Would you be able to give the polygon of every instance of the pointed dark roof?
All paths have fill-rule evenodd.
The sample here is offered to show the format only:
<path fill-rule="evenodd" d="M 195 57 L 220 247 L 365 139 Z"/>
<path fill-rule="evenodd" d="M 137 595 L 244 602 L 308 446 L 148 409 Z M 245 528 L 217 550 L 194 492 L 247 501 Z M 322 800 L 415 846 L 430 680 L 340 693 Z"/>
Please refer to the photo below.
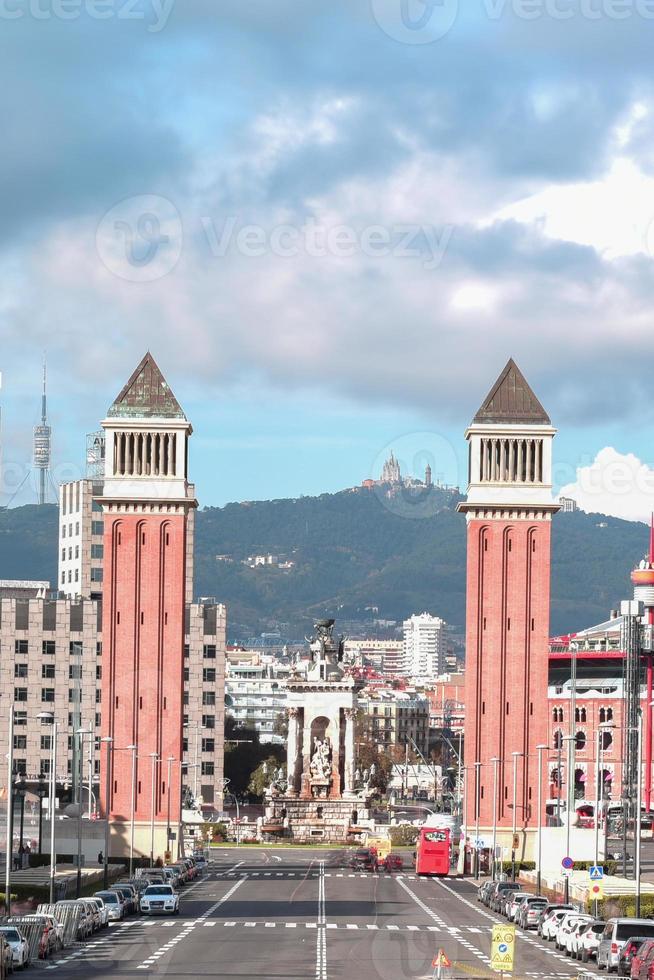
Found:
<path fill-rule="evenodd" d="M 473 423 L 540 424 L 551 425 L 551 420 L 514 361 L 510 359 L 474 418 Z"/>
<path fill-rule="evenodd" d="M 150 352 L 148 351 L 108 411 L 108 418 L 172 418 L 185 419 L 185 415 Z"/>

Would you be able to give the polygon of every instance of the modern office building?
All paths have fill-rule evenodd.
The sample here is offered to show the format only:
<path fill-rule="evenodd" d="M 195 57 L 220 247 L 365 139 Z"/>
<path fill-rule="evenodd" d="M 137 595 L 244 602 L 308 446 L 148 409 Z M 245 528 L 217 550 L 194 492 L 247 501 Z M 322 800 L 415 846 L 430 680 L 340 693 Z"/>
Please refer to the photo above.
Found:
<path fill-rule="evenodd" d="M 404 653 L 402 673 L 413 678 L 435 678 L 445 671 L 446 646 L 445 641 L 445 621 L 426 612 L 419 615 L 414 615 L 404 621 Z"/>

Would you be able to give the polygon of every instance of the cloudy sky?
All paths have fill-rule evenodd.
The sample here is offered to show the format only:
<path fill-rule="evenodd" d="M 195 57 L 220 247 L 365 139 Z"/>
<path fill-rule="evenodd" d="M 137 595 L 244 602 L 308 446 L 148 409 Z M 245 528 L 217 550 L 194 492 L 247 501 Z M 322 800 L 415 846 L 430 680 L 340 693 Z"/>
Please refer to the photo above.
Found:
<path fill-rule="evenodd" d="M 654 418 L 654 111 L 652 63 L 653 0 L 464 0 L 273 0 L 0 0 L 0 79 L 2 86 L 0 350 L 5 464 L 1 502 L 11 499 L 28 466 L 31 426 L 37 421 L 41 357 L 47 351 L 55 442 L 54 481 L 81 473 L 85 440 L 146 349 L 151 349 L 194 425 L 192 466 L 202 504 L 316 492 L 352 485 L 377 471 L 387 450 L 395 447 L 410 472 L 432 454 L 434 472 L 448 482 L 464 483 L 464 428 L 509 356 L 514 356 L 558 426 L 555 477 L 590 509 L 643 518 L 654 500 L 652 426 Z M 13 503 L 35 497 L 29 479 Z"/>

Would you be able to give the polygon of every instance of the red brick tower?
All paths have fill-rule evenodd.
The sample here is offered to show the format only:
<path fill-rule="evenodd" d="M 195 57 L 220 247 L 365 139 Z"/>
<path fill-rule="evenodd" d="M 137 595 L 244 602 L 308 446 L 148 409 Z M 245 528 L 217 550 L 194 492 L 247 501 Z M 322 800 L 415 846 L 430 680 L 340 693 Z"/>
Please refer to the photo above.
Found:
<path fill-rule="evenodd" d="M 486 848 L 491 846 L 494 823 L 497 827 L 497 845 L 510 849 L 514 825 L 519 834 L 518 856 L 533 852 L 531 833 L 537 822 L 538 780 L 538 744 L 546 745 L 548 730 L 547 703 L 550 594 L 550 535 L 552 514 L 559 509 L 552 499 L 552 442 L 556 429 L 514 362 L 509 361 L 466 432 L 469 448 L 469 484 L 466 502 L 459 506 L 467 521 L 467 596 L 465 702 L 466 709 L 465 758 L 467 781 L 465 816 L 466 836 L 473 841 L 477 828 Z M 545 755 L 543 785 L 548 771 Z M 496 820 L 492 816 L 496 794 Z M 515 806 L 513 810 L 515 765 Z"/>
<path fill-rule="evenodd" d="M 113 739 L 109 807 L 112 824 L 112 854 L 124 853 L 129 847 L 132 800 L 132 753 L 127 746 L 137 745 L 135 792 L 135 851 L 156 856 L 166 851 L 166 821 L 170 812 L 173 830 L 178 830 L 180 807 L 179 761 L 182 757 L 184 616 L 187 579 L 187 551 L 189 512 L 196 505 L 187 479 L 188 441 L 192 428 L 150 353 L 146 354 L 101 423 L 106 433 L 106 470 L 102 503 L 104 514 L 104 566 L 102 732 Z M 107 751 L 103 745 L 101 785 L 105 796 Z M 171 785 L 167 786 L 167 758 L 173 758 Z M 107 813 L 107 801 L 103 799 L 102 812 Z"/>

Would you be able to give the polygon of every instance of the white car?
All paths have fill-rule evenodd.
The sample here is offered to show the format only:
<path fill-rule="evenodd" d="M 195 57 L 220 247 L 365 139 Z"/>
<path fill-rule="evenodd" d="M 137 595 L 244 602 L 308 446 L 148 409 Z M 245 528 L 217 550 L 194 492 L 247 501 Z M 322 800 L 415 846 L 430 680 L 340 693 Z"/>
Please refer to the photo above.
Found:
<path fill-rule="evenodd" d="M 524 893 L 516 893 L 511 903 L 507 905 L 507 909 L 506 911 L 508 920 L 512 922 L 514 921 L 522 905 L 530 896 Z"/>
<path fill-rule="evenodd" d="M 121 921 L 124 917 L 124 909 L 122 900 L 118 893 L 109 891 L 100 891 L 93 896 L 93 898 L 98 898 L 102 900 L 107 916 L 108 922 L 113 921 Z"/>
<path fill-rule="evenodd" d="M 143 914 L 157 913 L 179 915 L 179 894 L 175 891 L 171 885 L 163 884 L 154 884 L 147 887 L 140 897 L 140 909 Z"/>
<path fill-rule="evenodd" d="M 585 963 L 592 959 L 597 957 L 597 951 L 602 933 L 603 933 L 606 923 L 600 920 L 596 920 L 591 923 L 586 925 L 579 935 L 577 945 L 576 958 Z"/>
<path fill-rule="evenodd" d="M 100 896 L 94 895 L 87 900 L 97 906 L 100 916 L 100 928 L 107 928 L 109 923 L 109 913 L 104 901 Z"/>
<path fill-rule="evenodd" d="M 563 951 L 566 950 L 567 939 L 572 930 L 574 929 L 579 921 L 592 921 L 592 916 L 583 915 L 577 912 L 569 912 L 562 918 L 555 936 L 555 942 L 556 948 Z"/>
<path fill-rule="evenodd" d="M 576 921 L 572 924 L 570 929 L 566 933 L 564 940 L 564 950 L 566 955 L 576 958 L 577 945 L 581 931 L 584 929 L 593 921 L 594 917 L 589 915 L 580 915 Z"/>
<path fill-rule="evenodd" d="M 541 928 L 541 934 L 544 939 L 551 941 L 554 939 L 560 923 L 569 910 L 554 910 L 544 921 Z"/>
<path fill-rule="evenodd" d="M 29 951 L 29 944 L 19 929 L 14 926 L 0 926 L 0 929 L 11 950 L 14 969 L 18 968 L 22 969 L 28 966 L 30 962 Z"/>

